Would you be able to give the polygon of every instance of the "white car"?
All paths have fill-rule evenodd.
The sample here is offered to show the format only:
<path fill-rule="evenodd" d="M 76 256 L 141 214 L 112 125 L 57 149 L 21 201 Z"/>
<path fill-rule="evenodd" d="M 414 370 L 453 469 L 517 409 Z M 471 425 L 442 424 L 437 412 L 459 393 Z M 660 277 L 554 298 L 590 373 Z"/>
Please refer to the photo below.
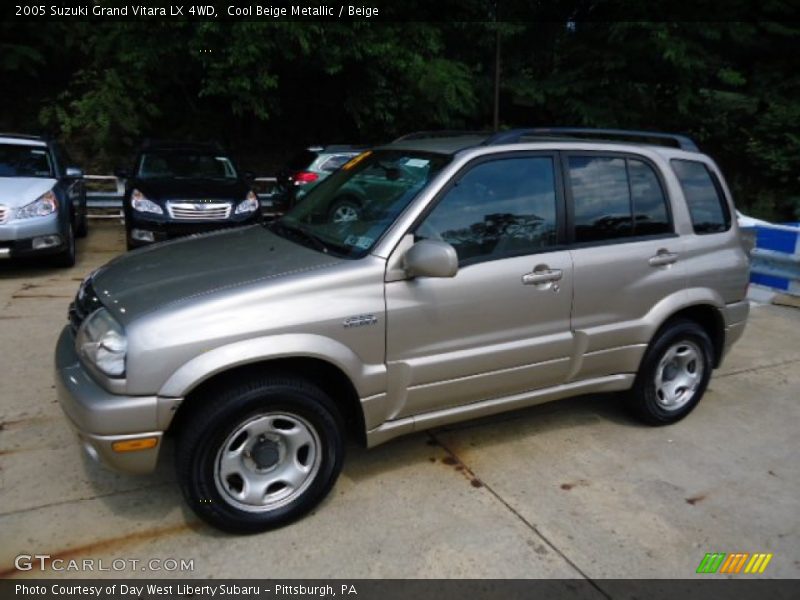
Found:
<path fill-rule="evenodd" d="M 69 267 L 75 264 L 75 238 L 87 235 L 87 210 L 83 172 L 70 164 L 60 144 L 42 137 L 0 133 L 0 260 L 34 256 L 47 256 L 58 266 Z"/>

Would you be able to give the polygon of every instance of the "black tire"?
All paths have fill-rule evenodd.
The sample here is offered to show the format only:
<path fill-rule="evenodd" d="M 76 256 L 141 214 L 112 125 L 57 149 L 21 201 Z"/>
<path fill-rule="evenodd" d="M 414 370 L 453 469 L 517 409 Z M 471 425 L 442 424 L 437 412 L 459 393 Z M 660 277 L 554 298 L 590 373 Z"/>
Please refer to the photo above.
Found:
<path fill-rule="evenodd" d="M 180 427 L 176 450 L 176 472 L 184 498 L 195 513 L 214 527 L 233 533 L 256 533 L 288 524 L 311 511 L 331 490 L 341 470 L 344 453 L 342 419 L 329 396 L 315 386 L 297 378 L 276 376 L 255 379 L 198 399 L 200 403 L 196 413 L 189 414 Z M 246 489 L 242 476 L 223 478 L 223 448 L 232 449 L 235 444 L 240 450 L 235 459 L 245 477 L 270 478 L 257 469 L 258 446 L 266 443 L 261 434 L 233 434 L 243 428 L 262 421 L 280 421 L 280 414 L 301 423 L 316 435 L 305 455 L 309 473 L 303 482 L 283 500 L 270 507 L 239 504 L 233 496 L 239 487 Z M 274 450 L 276 463 L 268 467 L 275 473 L 282 473 L 284 467 L 298 471 L 296 464 L 304 462 L 297 450 L 292 452 L 284 446 L 282 451 Z M 267 498 L 271 484 L 260 498 Z"/>
<path fill-rule="evenodd" d="M 126 250 L 130 251 L 139 247 L 139 246 L 133 242 L 131 234 L 131 230 L 127 225 L 125 226 Z"/>
<path fill-rule="evenodd" d="M 355 216 L 351 220 L 358 220 L 361 215 L 361 206 L 357 201 L 350 197 L 346 197 L 337 200 L 333 203 L 328 213 L 328 218 L 330 222 L 340 222 L 346 219 L 341 219 L 341 212 L 346 211 Z"/>
<path fill-rule="evenodd" d="M 76 256 L 75 235 L 72 220 L 70 219 L 67 224 L 67 229 L 64 235 L 66 242 L 66 247 L 61 253 L 57 254 L 53 257 L 53 263 L 56 267 L 63 268 L 69 268 L 74 266 L 76 261 Z"/>
<path fill-rule="evenodd" d="M 78 222 L 75 232 L 75 236 L 78 238 L 83 238 L 87 237 L 88 233 L 88 216 L 85 211 Z"/>
<path fill-rule="evenodd" d="M 643 422 L 655 426 L 675 423 L 690 413 L 701 399 L 708 385 L 713 367 L 713 346 L 708 334 L 698 323 L 685 319 L 676 319 L 665 324 L 652 341 L 645 354 L 633 386 L 626 398 L 629 408 Z M 667 360 L 667 356 L 674 348 L 676 352 L 673 359 Z M 674 389 L 674 393 L 668 393 L 670 388 Z"/>

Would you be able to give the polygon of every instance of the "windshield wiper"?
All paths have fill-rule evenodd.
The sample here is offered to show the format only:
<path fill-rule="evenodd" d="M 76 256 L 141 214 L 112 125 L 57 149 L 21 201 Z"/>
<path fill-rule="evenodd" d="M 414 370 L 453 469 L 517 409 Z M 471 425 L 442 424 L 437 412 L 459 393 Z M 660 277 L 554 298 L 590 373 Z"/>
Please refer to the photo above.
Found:
<path fill-rule="evenodd" d="M 327 254 L 330 251 L 328 245 L 320 238 L 306 229 L 299 226 L 286 224 L 279 221 L 274 221 L 268 225 L 272 231 L 279 230 L 285 234 L 304 240 L 320 251 Z"/>

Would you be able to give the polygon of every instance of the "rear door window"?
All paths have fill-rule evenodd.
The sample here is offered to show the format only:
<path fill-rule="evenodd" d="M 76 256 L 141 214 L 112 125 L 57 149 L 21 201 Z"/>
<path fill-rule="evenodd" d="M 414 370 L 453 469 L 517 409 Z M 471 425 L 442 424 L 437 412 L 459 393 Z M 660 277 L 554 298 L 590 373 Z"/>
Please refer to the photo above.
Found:
<path fill-rule="evenodd" d="M 668 210 L 666 197 L 658 177 L 652 167 L 643 161 L 628 158 L 628 171 L 634 218 L 634 235 L 639 236 L 672 233 L 672 228 Z"/>
<path fill-rule="evenodd" d="M 594 242 L 633 236 L 633 222 L 625 159 L 616 157 L 580 156 L 570 156 L 568 160 L 569 170 L 569 181 L 572 193 L 574 234 L 576 242 Z"/>
<path fill-rule="evenodd" d="M 568 177 L 572 201 L 572 220 L 575 243 L 588 243 L 637 237 L 668 234 L 673 231 L 665 192 L 653 167 L 643 160 L 620 156 L 578 155 L 570 154 L 567 159 Z"/>
<path fill-rule="evenodd" d="M 720 184 L 716 177 L 703 162 L 689 160 L 673 159 L 671 163 L 681 185 L 689 210 L 695 233 L 700 234 L 709 234 L 727 231 L 731 225 L 731 214 Z"/>

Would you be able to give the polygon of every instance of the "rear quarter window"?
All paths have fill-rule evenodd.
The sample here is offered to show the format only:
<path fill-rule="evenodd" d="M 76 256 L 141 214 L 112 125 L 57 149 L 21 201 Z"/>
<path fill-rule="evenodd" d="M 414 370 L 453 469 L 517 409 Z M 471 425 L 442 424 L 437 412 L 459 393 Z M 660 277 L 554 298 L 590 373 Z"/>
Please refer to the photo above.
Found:
<path fill-rule="evenodd" d="M 731 214 L 720 184 L 715 174 L 702 162 L 689 160 L 673 159 L 671 165 L 681 185 L 689 210 L 695 233 L 700 234 L 709 234 L 727 231 L 731 225 Z"/>

